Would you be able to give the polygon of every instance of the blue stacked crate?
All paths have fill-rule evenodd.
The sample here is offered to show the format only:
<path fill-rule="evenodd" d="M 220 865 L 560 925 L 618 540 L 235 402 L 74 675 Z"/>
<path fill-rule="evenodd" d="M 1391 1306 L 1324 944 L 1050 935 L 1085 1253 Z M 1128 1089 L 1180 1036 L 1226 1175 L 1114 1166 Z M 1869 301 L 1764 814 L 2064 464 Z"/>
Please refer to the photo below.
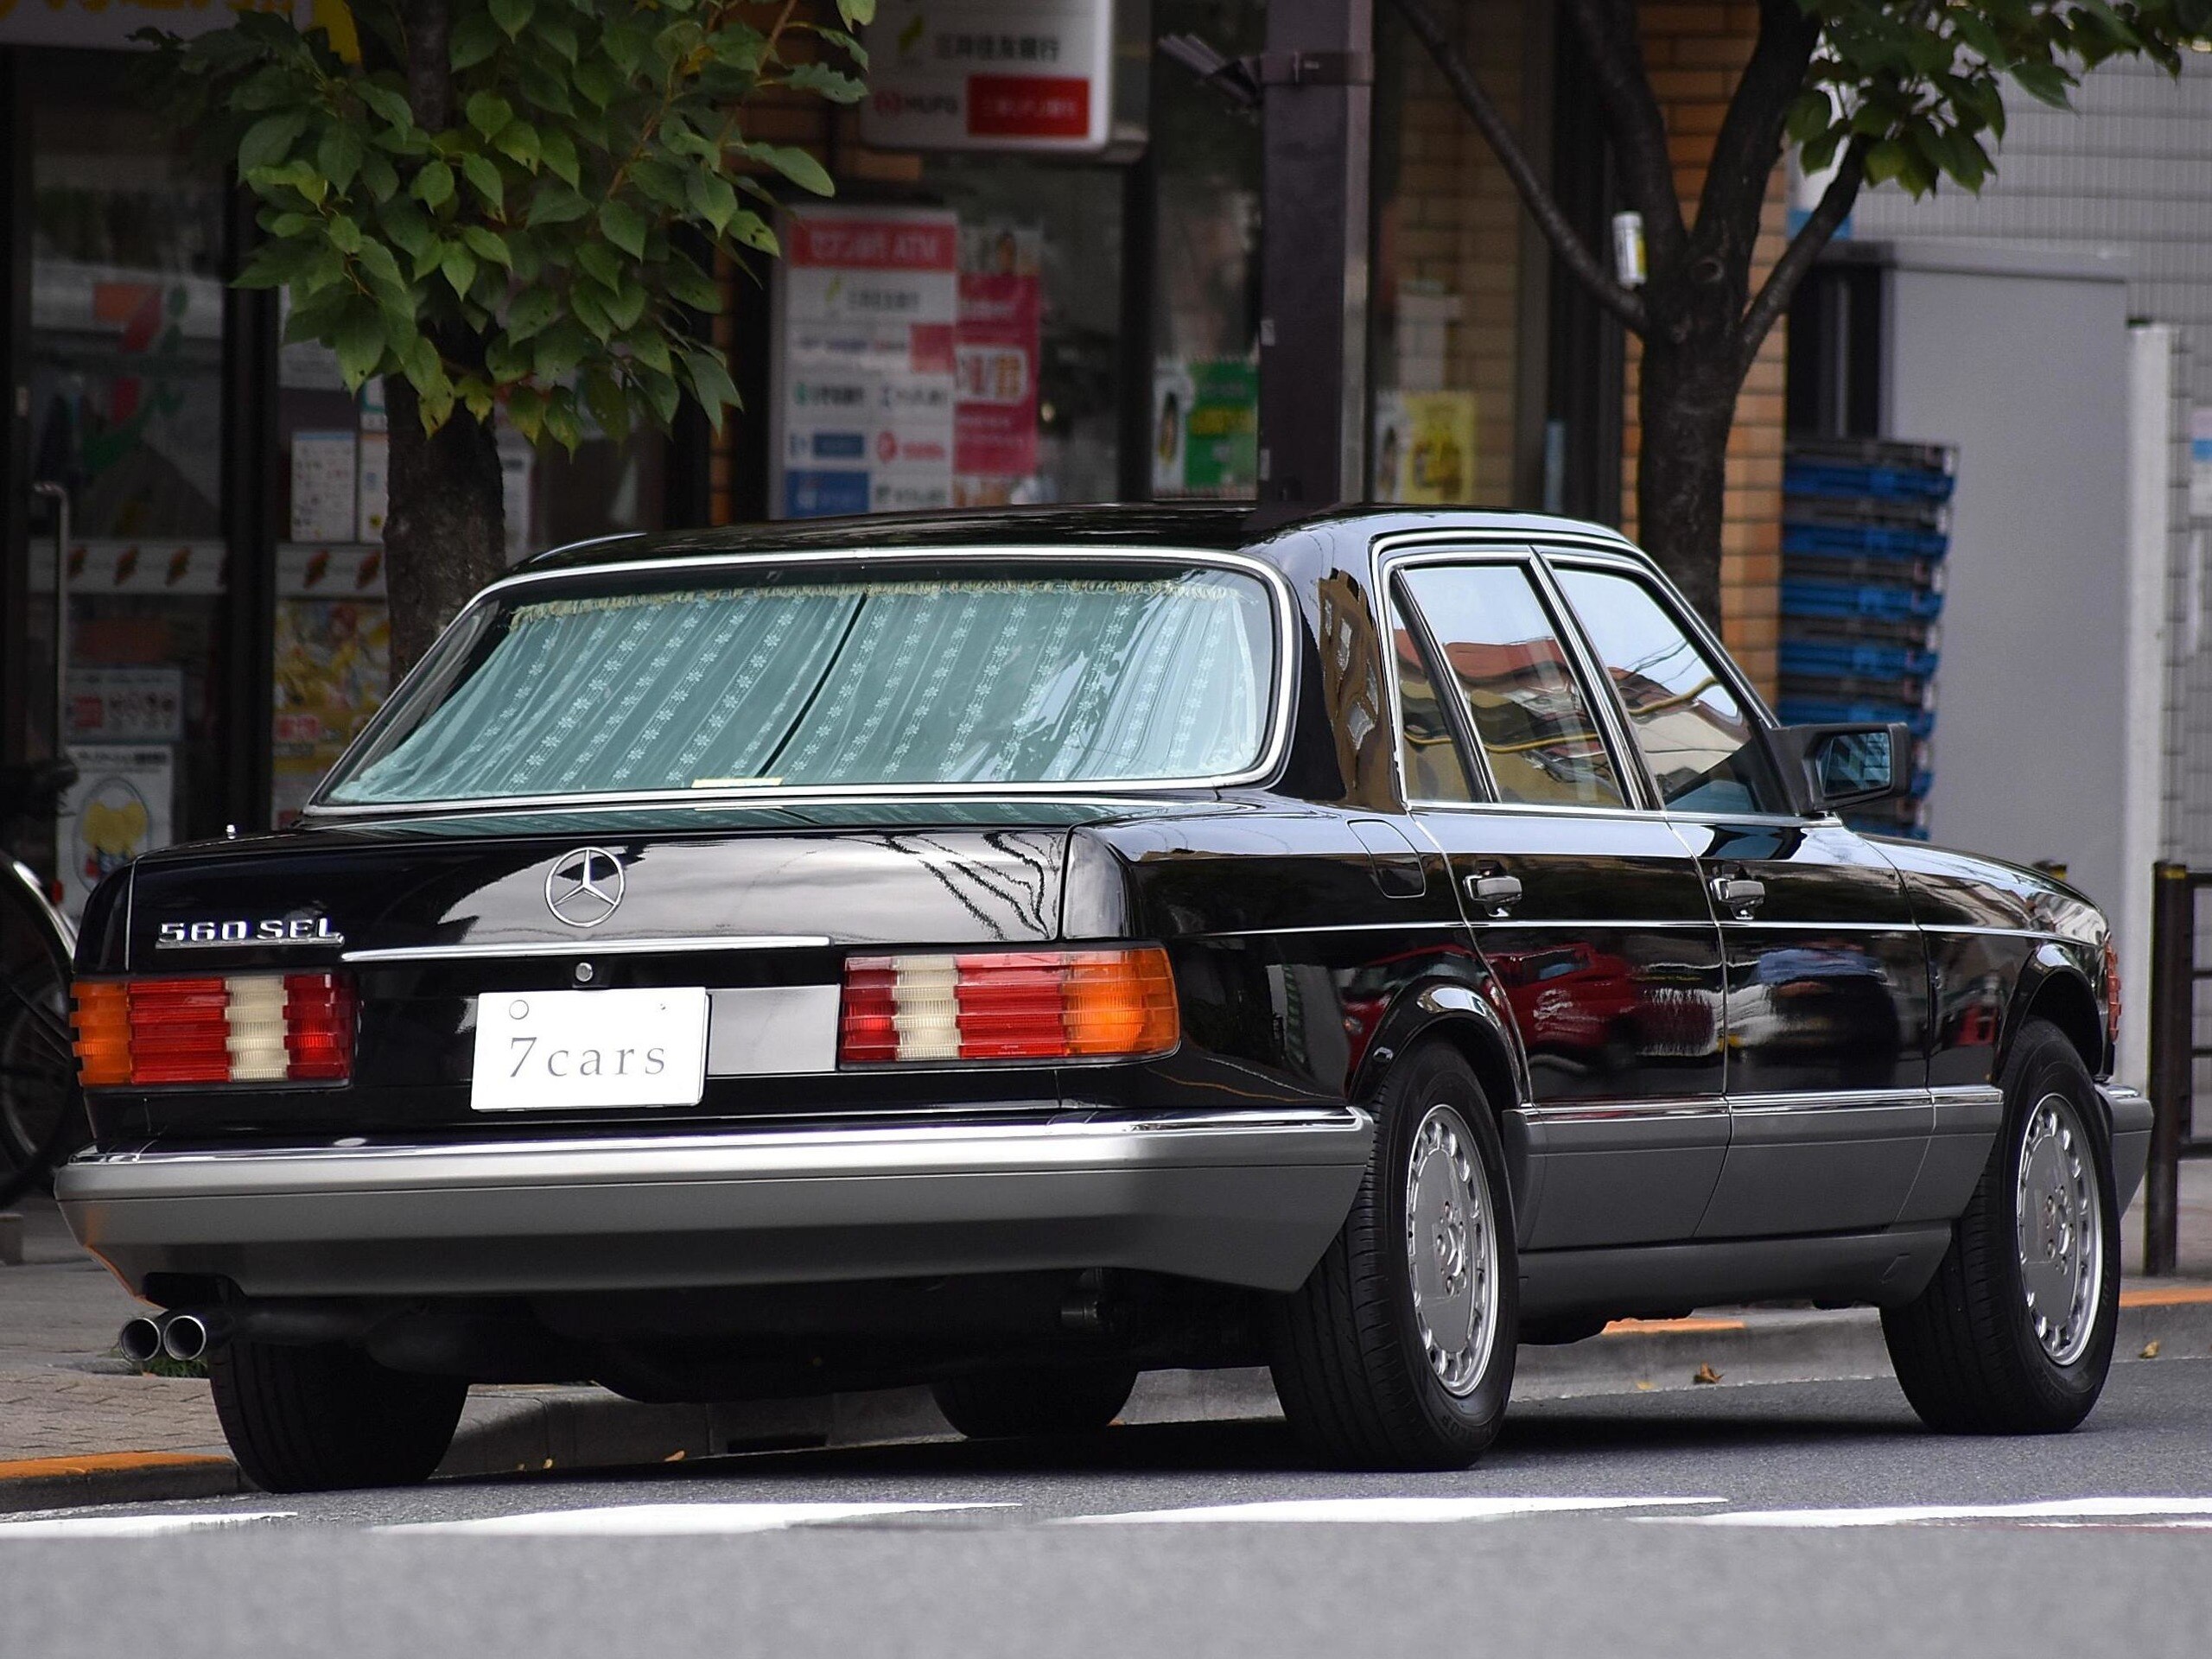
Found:
<path fill-rule="evenodd" d="M 1948 448 L 1873 439 L 1792 439 L 1786 456 L 1778 715 L 1788 723 L 1902 721 L 1915 735 L 1910 796 L 1850 817 L 1860 829 L 1924 838 L 1936 706 L 1936 687 L 1955 454 Z"/>

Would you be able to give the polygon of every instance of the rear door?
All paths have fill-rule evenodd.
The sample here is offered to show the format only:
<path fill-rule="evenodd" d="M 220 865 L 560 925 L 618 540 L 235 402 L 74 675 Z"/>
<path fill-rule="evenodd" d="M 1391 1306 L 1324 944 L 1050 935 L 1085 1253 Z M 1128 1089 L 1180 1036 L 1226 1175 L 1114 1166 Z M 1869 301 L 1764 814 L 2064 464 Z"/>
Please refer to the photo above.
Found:
<path fill-rule="evenodd" d="M 1538 1250 L 1684 1239 L 1692 1236 L 1719 1179 L 1727 1141 L 1719 1017 L 1721 988 L 1719 946 L 1694 858 L 1649 805 L 1567 640 L 1569 633 L 1532 557 L 1522 552 L 1408 555 L 1390 562 L 1386 586 L 1397 670 L 1403 772 L 1412 814 L 1446 855 L 1484 957 L 1498 981 L 1524 1044 L 1534 1097 L 1508 1127 L 1524 1137 L 1531 1179 L 1522 1247 Z"/>
<path fill-rule="evenodd" d="M 1758 729 L 1756 706 L 1720 653 L 1657 586 L 1631 567 L 1563 554 L 1549 560 L 1555 580 L 1605 673 L 1669 821 L 1695 851 L 1713 898 L 1727 964 L 1726 1017 L 1731 1144 L 1722 1178 L 1698 1232 L 1707 1237 L 1747 1237 L 1885 1227 L 1897 1219 L 1920 1167 L 1932 1125 L 1924 1048 L 1929 993 L 1923 946 L 1900 877 L 1872 845 L 1829 816 L 1813 820 L 1793 816 Z"/>

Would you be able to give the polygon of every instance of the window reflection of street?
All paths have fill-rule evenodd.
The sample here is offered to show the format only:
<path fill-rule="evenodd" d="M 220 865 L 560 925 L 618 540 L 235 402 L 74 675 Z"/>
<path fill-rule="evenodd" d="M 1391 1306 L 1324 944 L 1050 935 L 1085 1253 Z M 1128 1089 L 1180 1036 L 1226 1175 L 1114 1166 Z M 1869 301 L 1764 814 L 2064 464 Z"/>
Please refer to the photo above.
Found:
<path fill-rule="evenodd" d="M 1883 963 L 1851 934 L 1808 934 L 1796 943 L 1762 952 L 1746 978 L 1731 988 L 1726 1017 L 1734 1064 L 1743 1066 L 1740 1083 L 1731 1083 L 1732 1093 L 1819 1086 L 1846 1089 L 1887 1087 L 1892 1083 L 1904 1039 L 1897 1008 L 1897 990 Z"/>

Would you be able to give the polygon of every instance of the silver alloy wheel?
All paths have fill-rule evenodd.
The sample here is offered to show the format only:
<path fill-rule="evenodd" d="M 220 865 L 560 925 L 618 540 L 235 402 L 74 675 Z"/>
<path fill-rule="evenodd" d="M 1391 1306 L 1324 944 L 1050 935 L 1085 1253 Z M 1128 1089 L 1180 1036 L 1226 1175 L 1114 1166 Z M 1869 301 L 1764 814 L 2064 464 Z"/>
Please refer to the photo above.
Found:
<path fill-rule="evenodd" d="M 2017 1234 L 2024 1294 L 2030 1325 L 2049 1358 L 2065 1366 L 2079 1359 L 2088 1345 L 2099 1306 L 2105 1269 L 2097 1175 L 2085 1131 L 2071 1100 L 2055 1091 L 2039 1100 L 2030 1114 L 2020 1150 L 2017 1174 Z"/>
<path fill-rule="evenodd" d="M 1414 1134 L 1407 1178 L 1407 1249 L 1414 1320 L 1430 1366 L 1447 1392 L 1461 1398 L 1472 1393 L 1487 1369 L 1494 1340 L 1497 1301 L 1497 1250 L 1486 1179 L 1464 1117 L 1456 1109 L 1440 1104 L 1429 1108 Z"/>

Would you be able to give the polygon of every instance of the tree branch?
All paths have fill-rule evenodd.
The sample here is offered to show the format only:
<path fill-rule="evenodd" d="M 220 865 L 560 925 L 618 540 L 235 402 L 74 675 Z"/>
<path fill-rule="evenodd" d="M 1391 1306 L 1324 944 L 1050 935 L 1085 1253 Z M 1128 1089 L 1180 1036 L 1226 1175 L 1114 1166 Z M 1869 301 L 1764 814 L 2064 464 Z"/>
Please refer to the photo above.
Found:
<path fill-rule="evenodd" d="M 1805 86 L 1807 72 L 1821 35 L 1821 20 L 1795 0 L 1762 0 L 1758 31 L 1751 55 L 1733 92 L 1715 140 L 1700 196 L 1694 240 L 1748 277 L 1751 250 L 1756 241 L 1769 183 L 1779 158 L 1789 112 Z"/>
<path fill-rule="evenodd" d="M 1864 181 L 1866 139 L 1853 139 L 1845 149 L 1836 172 L 1811 214 L 1790 242 L 1742 318 L 1738 329 L 1742 365 L 1746 372 L 1774 324 L 1787 309 L 1801 282 L 1850 212 Z"/>
<path fill-rule="evenodd" d="M 1641 334 L 1645 326 L 1645 308 L 1641 297 L 1616 281 L 1583 241 L 1542 181 L 1515 133 L 1466 60 L 1422 0 L 1391 0 L 1428 53 L 1459 103 L 1498 159 L 1533 218 L 1559 257 L 1596 300 L 1630 330 Z"/>
<path fill-rule="evenodd" d="M 1687 234 L 1675 181 L 1665 125 L 1643 62 L 1638 20 L 1632 0 L 1563 0 L 1589 60 L 1611 128 L 1614 154 L 1628 201 L 1643 217 L 1652 269 L 1673 264 Z"/>

